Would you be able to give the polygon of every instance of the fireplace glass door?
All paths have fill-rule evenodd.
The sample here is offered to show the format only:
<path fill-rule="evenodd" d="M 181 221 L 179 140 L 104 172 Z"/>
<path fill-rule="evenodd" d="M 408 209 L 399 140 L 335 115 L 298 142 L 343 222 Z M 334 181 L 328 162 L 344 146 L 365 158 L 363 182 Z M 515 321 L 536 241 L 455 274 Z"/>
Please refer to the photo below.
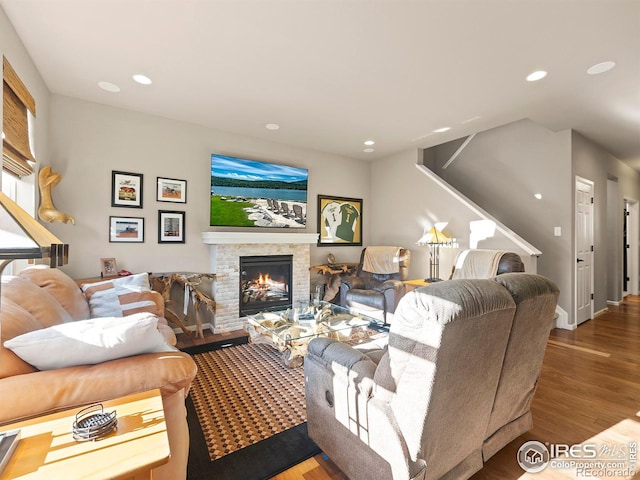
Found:
<path fill-rule="evenodd" d="M 291 284 L 293 255 L 273 255 L 271 256 L 248 256 L 240 257 L 240 303 L 239 308 L 240 316 L 245 316 L 255 314 L 259 312 L 285 309 L 292 307 L 292 299 Z"/>

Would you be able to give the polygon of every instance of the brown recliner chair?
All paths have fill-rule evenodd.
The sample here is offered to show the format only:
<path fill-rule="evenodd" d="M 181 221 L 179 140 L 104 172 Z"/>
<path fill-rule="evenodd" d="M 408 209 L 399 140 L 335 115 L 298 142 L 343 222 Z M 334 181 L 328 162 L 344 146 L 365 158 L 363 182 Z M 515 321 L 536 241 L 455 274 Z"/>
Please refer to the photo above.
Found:
<path fill-rule="evenodd" d="M 342 278 L 340 289 L 340 306 L 349 307 L 368 316 L 375 318 L 384 323 L 390 323 L 399 301 L 405 295 L 405 287 L 402 281 L 407 279 L 410 262 L 410 250 L 399 247 L 368 247 L 372 260 L 369 264 L 366 260 L 367 248 L 363 249 L 357 269 L 354 275 Z M 393 262 L 394 268 L 389 268 Z"/>
<path fill-rule="evenodd" d="M 454 263 L 449 280 L 453 279 L 472 278 L 489 278 L 506 273 L 516 273 L 525 271 L 524 263 L 519 255 L 513 252 L 509 252 L 500 250 L 478 249 L 468 249 L 459 252 Z"/>

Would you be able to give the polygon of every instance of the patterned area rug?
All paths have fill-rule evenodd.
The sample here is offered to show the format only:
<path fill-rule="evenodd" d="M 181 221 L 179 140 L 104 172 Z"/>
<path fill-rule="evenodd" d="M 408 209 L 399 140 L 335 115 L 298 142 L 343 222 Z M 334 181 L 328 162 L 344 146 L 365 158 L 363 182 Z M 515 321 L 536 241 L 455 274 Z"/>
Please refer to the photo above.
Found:
<path fill-rule="evenodd" d="M 306 408 L 304 390 L 304 368 L 289 369 L 282 364 L 279 357 L 280 353 L 268 345 L 260 344 L 246 344 L 193 355 L 199 369 L 190 393 L 205 440 L 211 462 L 306 422 Z"/>

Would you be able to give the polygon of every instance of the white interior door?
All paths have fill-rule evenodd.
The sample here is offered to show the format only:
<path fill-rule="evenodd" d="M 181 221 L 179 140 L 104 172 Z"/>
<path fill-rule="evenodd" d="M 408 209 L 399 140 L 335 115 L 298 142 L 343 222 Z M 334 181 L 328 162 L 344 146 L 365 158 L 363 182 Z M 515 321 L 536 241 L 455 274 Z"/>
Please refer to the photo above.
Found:
<path fill-rule="evenodd" d="M 628 279 L 626 292 L 632 295 L 639 295 L 639 262 L 638 258 L 639 240 L 640 235 L 639 230 L 639 203 L 635 200 L 629 199 L 625 199 L 626 209 L 628 213 L 627 218 L 627 241 L 624 247 L 626 251 L 626 270 Z"/>
<path fill-rule="evenodd" d="M 593 182 L 576 176 L 576 187 L 575 191 L 576 199 L 575 205 L 576 239 L 576 290 L 575 294 L 576 300 L 576 325 L 581 323 L 593 317 L 593 235 L 593 196 L 594 186 Z"/>

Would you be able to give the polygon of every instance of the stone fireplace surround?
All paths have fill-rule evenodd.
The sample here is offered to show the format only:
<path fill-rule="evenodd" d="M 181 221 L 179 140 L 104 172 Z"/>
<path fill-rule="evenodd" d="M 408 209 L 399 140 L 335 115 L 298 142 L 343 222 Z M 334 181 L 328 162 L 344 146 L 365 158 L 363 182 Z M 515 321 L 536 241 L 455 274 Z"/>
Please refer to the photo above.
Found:
<path fill-rule="evenodd" d="M 203 243 L 210 245 L 210 272 L 217 274 L 212 286 L 213 297 L 216 302 L 216 311 L 212 327 L 214 333 L 243 329 L 246 324 L 246 318 L 239 316 L 239 258 L 243 256 L 260 255 L 293 255 L 292 301 L 294 306 L 308 303 L 310 292 L 310 245 L 317 243 L 318 233 L 264 232 L 202 232 Z"/>

